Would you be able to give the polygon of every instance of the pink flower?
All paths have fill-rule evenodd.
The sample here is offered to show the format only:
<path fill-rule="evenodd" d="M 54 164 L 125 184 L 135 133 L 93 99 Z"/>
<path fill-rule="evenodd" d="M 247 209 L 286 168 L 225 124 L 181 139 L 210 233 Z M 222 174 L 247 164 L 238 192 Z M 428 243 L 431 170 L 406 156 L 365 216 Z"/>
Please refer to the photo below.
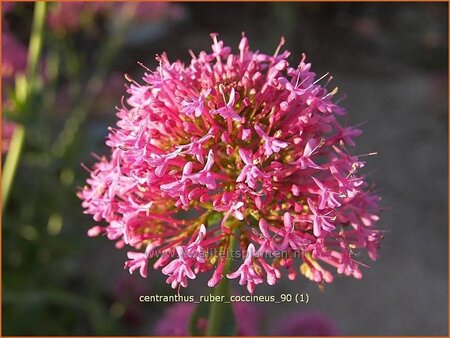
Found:
<path fill-rule="evenodd" d="M 154 248 L 152 245 L 148 245 L 145 252 L 146 253 L 128 252 L 127 255 L 130 260 L 125 263 L 125 268 L 129 270 L 132 274 L 135 270 L 139 269 L 141 276 L 145 278 L 147 277 L 148 262 L 149 256 L 151 252 Z"/>
<path fill-rule="evenodd" d="M 212 167 L 214 163 L 214 155 L 212 150 L 210 150 L 208 154 L 207 161 L 203 169 L 201 170 L 197 173 L 190 175 L 189 174 L 189 178 L 193 183 L 197 183 L 203 185 L 204 185 L 209 189 L 211 190 L 216 188 L 216 182 L 214 176 L 214 175 L 211 171 Z"/>
<path fill-rule="evenodd" d="M 290 213 L 285 211 L 283 218 L 284 223 L 283 236 L 283 241 L 279 247 L 280 250 L 285 250 L 289 247 L 295 250 L 305 249 L 307 245 L 311 244 L 312 242 L 309 235 L 295 230 L 294 222 Z"/>
<path fill-rule="evenodd" d="M 199 162 L 203 164 L 204 162 L 204 154 L 203 147 L 207 141 L 215 137 L 212 133 L 209 133 L 198 139 L 194 137 L 193 137 L 191 143 L 178 147 L 181 149 L 187 149 L 182 152 L 184 153 L 195 156 L 195 157 L 198 161 Z"/>
<path fill-rule="evenodd" d="M 162 269 L 162 273 L 169 276 L 167 279 L 167 283 L 171 284 L 172 288 L 176 288 L 179 284 L 186 288 L 187 284 L 187 278 L 191 279 L 195 279 L 196 276 L 192 270 L 190 266 L 190 257 L 184 257 L 186 256 L 183 248 L 177 245 L 176 250 L 179 259 L 175 259 Z"/>
<path fill-rule="evenodd" d="M 304 148 L 302 156 L 296 161 L 292 163 L 299 164 L 301 169 L 313 168 L 316 169 L 320 169 L 322 168 L 311 160 L 311 157 L 318 148 L 320 147 L 321 143 L 318 143 L 316 139 L 312 138 L 307 141 L 307 142 Z"/>
<path fill-rule="evenodd" d="M 247 284 L 247 288 L 250 293 L 254 292 L 255 285 L 259 284 L 263 282 L 262 278 L 255 269 L 256 265 L 253 263 L 253 259 L 255 256 L 255 248 L 253 244 L 249 244 L 247 251 L 247 255 L 242 265 L 235 272 L 226 274 L 228 278 L 232 279 L 240 277 L 239 284 L 243 285 Z"/>
<path fill-rule="evenodd" d="M 312 178 L 320 190 L 319 191 L 320 195 L 319 200 L 319 209 L 323 209 L 327 206 L 331 208 L 336 208 L 341 206 L 341 204 L 338 200 L 337 198 L 339 195 L 337 192 L 333 191 L 313 176 Z"/>
<path fill-rule="evenodd" d="M 298 272 L 316 283 L 331 283 L 335 273 L 359 279 L 362 275 L 361 265 L 355 260 L 355 254 L 367 253 L 371 259 L 376 259 L 383 233 L 377 228 L 380 198 L 369 187 L 366 176 L 358 172 L 365 164 L 358 156 L 349 154 L 343 143 L 352 144 L 360 129 L 344 126 L 340 120 L 347 112 L 335 102 L 337 90 L 327 91 L 327 75 L 317 78 L 303 54 L 299 66 L 290 66 L 287 60 L 290 52 L 281 50 L 284 43 L 282 39 L 275 52 L 268 54 L 251 51 L 248 39 L 243 35 L 236 54 L 212 33 L 212 51 L 193 54 L 190 63 L 170 62 L 165 52 L 157 56 L 158 68 L 145 71 L 142 82 L 129 79 L 128 97 L 119 108 L 117 126 L 111 129 L 106 142 L 111 154 L 97 159 L 85 186 L 78 193 L 86 213 L 91 215 L 96 223 L 88 232 L 89 237 L 104 234 L 119 247 L 131 247 L 126 268 L 147 275 L 149 257 L 159 256 L 152 268 L 162 270 L 172 288 L 184 287 L 199 274 L 208 274 L 208 287 L 214 287 L 224 278 L 235 278 L 251 292 L 261 283 L 275 284 L 285 273 L 291 281 L 297 277 Z M 247 253 L 238 270 L 227 274 L 225 270 L 231 236 L 239 236 L 239 250 Z M 274 254 L 281 251 L 282 259 Z"/>
<path fill-rule="evenodd" d="M 191 116 L 200 117 L 207 109 L 205 106 L 205 101 L 209 94 L 211 90 L 207 89 L 199 98 L 192 98 L 185 100 L 182 101 L 182 106 L 181 111 L 185 114 L 189 116 Z"/>
<path fill-rule="evenodd" d="M 338 183 L 340 191 L 343 195 L 349 197 L 353 197 L 360 192 L 357 188 L 363 184 L 363 180 L 359 178 L 348 178 L 351 174 L 346 177 L 342 176 L 339 171 L 339 170 L 335 165 L 331 165 L 330 167 L 330 171 Z"/>
<path fill-rule="evenodd" d="M 275 139 L 277 138 L 273 137 L 269 137 L 257 123 L 254 128 L 258 134 L 262 139 L 264 141 L 265 153 L 266 157 L 270 157 L 272 153 L 277 153 L 282 149 L 286 148 L 288 145 L 288 143 L 281 141 Z"/>
<path fill-rule="evenodd" d="M 236 180 L 237 183 L 244 181 L 251 188 L 255 188 L 257 183 L 261 179 L 268 178 L 268 175 L 264 173 L 254 164 L 253 155 L 251 151 L 243 149 L 239 149 L 239 155 L 241 159 L 245 164 L 239 175 Z"/>
<path fill-rule="evenodd" d="M 194 242 L 190 243 L 186 248 L 184 254 L 185 256 L 193 259 L 199 262 L 200 263 L 205 263 L 205 251 L 202 245 L 202 242 L 206 234 L 206 229 L 203 223 L 200 227 L 198 235 Z"/>
<path fill-rule="evenodd" d="M 128 10 L 125 3 L 110 3 L 98 1 L 88 3 L 84 2 L 59 2 L 54 6 L 51 7 L 47 18 L 47 24 L 53 32 L 60 34 L 68 32 L 75 32 L 82 28 L 84 23 L 82 19 L 88 16 L 90 17 L 101 14 L 112 19 L 119 16 L 123 15 L 124 11 Z M 158 22 L 170 20 L 178 21 L 184 18 L 186 14 L 184 7 L 177 4 L 158 2 L 149 3 L 141 2 L 136 4 L 135 13 L 133 19 L 133 23 L 139 23 Z"/>
<path fill-rule="evenodd" d="M 308 205 L 312 213 L 311 218 L 311 219 L 313 223 L 313 230 L 315 237 L 319 237 L 322 231 L 326 231 L 330 232 L 335 229 L 335 225 L 331 224 L 332 218 L 332 217 L 327 215 L 331 212 L 326 213 L 328 214 L 323 214 L 318 211 L 315 206 L 314 203 L 311 198 L 307 198 Z"/>
<path fill-rule="evenodd" d="M 259 222 L 259 227 L 262 233 L 260 245 L 261 243 L 261 245 L 256 254 L 259 256 L 263 255 L 265 253 L 271 253 L 277 250 L 278 246 L 278 245 L 275 241 L 273 236 L 271 236 L 269 230 L 269 226 L 266 220 L 262 218 Z"/>
<path fill-rule="evenodd" d="M 234 88 L 231 88 L 231 92 L 230 93 L 228 102 L 226 102 L 225 106 L 218 109 L 212 111 L 211 113 L 216 114 L 218 114 L 227 120 L 230 119 L 237 121 L 241 121 L 241 117 L 236 113 L 234 109 L 235 101 L 235 92 Z M 224 101 L 226 100 L 224 94 Z"/>
<path fill-rule="evenodd" d="M 245 204 L 241 201 L 238 201 L 234 202 L 230 202 L 232 203 L 228 206 L 221 207 L 217 207 L 216 210 L 227 210 L 221 222 L 221 227 L 223 227 L 227 221 L 230 215 L 233 215 L 237 220 L 242 221 L 244 218 L 244 216 L 240 210 L 244 205 Z"/>

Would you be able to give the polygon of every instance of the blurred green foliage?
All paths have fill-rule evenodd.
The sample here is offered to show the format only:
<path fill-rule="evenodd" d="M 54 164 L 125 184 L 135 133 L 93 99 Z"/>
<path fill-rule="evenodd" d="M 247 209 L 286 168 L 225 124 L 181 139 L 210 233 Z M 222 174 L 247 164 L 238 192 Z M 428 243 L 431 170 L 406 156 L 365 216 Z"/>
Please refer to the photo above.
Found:
<path fill-rule="evenodd" d="M 29 41 L 28 73 L 16 73 L 15 88 L 6 88 L 8 95 L 3 104 L 3 116 L 15 123 L 15 134 L 24 129 L 23 150 L 14 151 L 15 136 L 3 162 L 13 159 L 15 175 L 3 175 L 3 180 L 12 184 L 11 193 L 4 191 L 2 198 L 6 202 L 3 217 L 3 335 L 58 335 L 77 334 L 112 335 L 123 334 L 123 326 L 119 318 L 124 315 L 123 305 L 115 303 L 113 292 L 92 275 L 84 274 L 85 266 L 101 269 L 102 263 L 88 256 L 89 248 L 86 227 L 89 218 L 84 216 L 75 191 L 83 186 L 87 174 L 80 168 L 80 163 L 89 161 L 91 152 L 101 148 L 107 129 L 108 117 L 102 116 L 103 111 L 112 112 L 117 102 L 117 79 L 110 75 L 135 15 L 136 4 L 106 4 L 96 8 L 88 4 L 81 4 L 76 8 L 63 9 L 66 4 L 51 3 L 47 6 L 17 3 L 5 16 L 13 28 L 21 21 L 26 27 L 15 31 L 18 38 Z M 77 23 L 65 26 L 71 14 Z M 62 20 L 59 26 L 50 20 L 53 16 Z M 32 20 L 34 11 L 41 11 L 40 18 Z M 112 18 L 111 12 L 116 16 L 113 24 L 107 20 Z M 43 45 L 43 54 L 36 45 Z M 91 114 L 89 123 L 86 123 L 87 114 Z"/>

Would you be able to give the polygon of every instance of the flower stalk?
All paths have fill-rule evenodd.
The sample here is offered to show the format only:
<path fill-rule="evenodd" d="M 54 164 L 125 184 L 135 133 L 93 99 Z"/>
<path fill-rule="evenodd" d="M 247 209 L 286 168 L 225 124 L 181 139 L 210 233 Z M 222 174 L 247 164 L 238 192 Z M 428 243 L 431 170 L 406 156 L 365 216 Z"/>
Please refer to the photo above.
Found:
<path fill-rule="evenodd" d="M 211 336 L 234 335 L 235 327 L 227 327 L 230 323 L 230 318 L 234 317 L 232 305 L 224 302 L 220 302 L 216 301 L 211 304 L 210 312 L 208 320 L 208 325 L 206 335 Z M 234 248 L 235 241 L 235 237 L 234 233 L 229 236 L 229 243 L 228 250 L 226 253 L 226 260 L 223 271 L 224 277 L 229 272 L 232 264 L 232 252 Z M 230 295 L 229 280 L 226 278 L 222 278 L 221 282 L 214 288 L 214 296 L 226 296 L 225 299 L 229 299 Z M 234 324 L 233 319 L 231 324 Z"/>

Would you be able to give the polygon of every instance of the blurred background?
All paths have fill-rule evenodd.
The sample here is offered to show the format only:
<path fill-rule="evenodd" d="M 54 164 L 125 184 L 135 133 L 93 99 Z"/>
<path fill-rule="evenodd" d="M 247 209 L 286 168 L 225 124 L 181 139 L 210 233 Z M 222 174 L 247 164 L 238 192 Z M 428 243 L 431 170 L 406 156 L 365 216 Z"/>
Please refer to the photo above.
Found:
<path fill-rule="evenodd" d="M 341 334 L 346 335 L 447 335 L 448 319 L 448 194 L 448 142 L 448 3 L 72 3 L 47 3 L 45 13 L 35 14 L 33 3 L 2 3 L 2 158 L 3 162 L 2 265 L 2 335 L 143 335 L 166 334 L 178 323 L 180 335 L 188 331 L 182 327 L 192 310 L 189 306 L 160 303 L 139 303 L 138 295 L 175 294 L 159 271 L 152 271 L 146 280 L 123 269 L 127 250 L 118 250 L 105 237 L 87 238 L 86 231 L 94 222 L 84 214 L 75 193 L 88 176 L 81 163 L 89 167 L 96 161 L 92 154 L 109 155 L 104 143 L 108 127 L 115 124 L 115 109 L 125 92 L 125 72 L 138 80 L 144 72 L 138 61 L 150 68 L 156 67 L 155 54 L 166 51 L 171 59 L 189 60 L 188 50 L 198 51 L 211 48 L 210 33 L 215 32 L 236 51 L 243 30 L 254 48 L 272 54 L 283 34 L 287 41 L 285 48 L 292 51 L 290 62 L 296 64 L 304 51 L 318 76 L 330 71 L 338 88 L 348 96 L 342 104 L 348 109 L 350 125 L 366 121 L 354 154 L 378 151 L 378 156 L 368 158 L 370 180 L 379 186 L 384 209 L 379 226 L 387 232 L 379 260 L 366 269 L 362 281 L 341 278 L 321 289 L 302 277 L 293 282 L 283 279 L 275 287 L 257 287 L 257 295 L 309 292 L 310 301 L 308 305 L 245 304 L 236 309 L 237 316 L 251 322 L 238 323 L 240 334 L 277 335 Z M 205 295 L 205 280 L 200 278 L 181 292 L 186 295 Z M 40 17 L 44 25 L 31 28 Z M 245 292 L 233 282 L 235 293 Z M 10 189 L 4 182 L 12 182 Z"/>

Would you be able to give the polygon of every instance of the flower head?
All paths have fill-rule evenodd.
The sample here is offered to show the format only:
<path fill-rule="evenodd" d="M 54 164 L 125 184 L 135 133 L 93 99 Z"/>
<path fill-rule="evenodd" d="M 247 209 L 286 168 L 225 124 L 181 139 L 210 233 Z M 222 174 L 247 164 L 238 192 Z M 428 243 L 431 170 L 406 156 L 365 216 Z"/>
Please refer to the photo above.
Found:
<path fill-rule="evenodd" d="M 247 38 L 243 36 L 236 54 L 218 38 L 218 34 L 213 34 L 212 52 L 191 53 L 192 59 L 188 66 L 178 61 L 170 62 L 166 54 L 158 56 L 159 67 L 154 71 L 147 70 L 141 85 L 132 79 L 128 91 L 128 98 L 118 110 L 118 127 L 110 129 L 107 144 L 111 149 L 110 157 L 101 158 L 92 170 L 86 186 L 79 192 L 85 211 L 100 223 L 89 231 L 90 235 L 106 234 L 109 239 L 118 241 L 118 248 L 127 245 L 133 247 L 125 267 L 132 272 L 138 269 L 145 278 L 150 258 L 159 257 L 152 267 L 162 270 L 172 287 L 185 286 L 200 273 L 210 273 L 208 285 L 213 288 L 223 278 L 235 278 L 251 292 L 261 283 L 275 284 L 284 274 L 295 280 L 298 271 L 314 282 L 332 282 L 335 273 L 361 278 L 360 263 L 355 260 L 355 252 L 367 250 L 370 258 L 375 259 L 382 235 L 377 226 L 379 197 L 371 191 L 364 176 L 357 173 L 365 165 L 358 157 L 348 153 L 346 144 L 352 144 L 361 131 L 340 123 L 339 119 L 346 111 L 333 101 L 338 90 L 328 90 L 312 71 L 304 56 L 297 67 L 291 67 L 287 61 L 290 52 L 280 53 L 284 38 L 273 55 L 251 52 Z M 232 236 L 238 239 L 239 248 L 247 253 L 243 262 L 233 272 L 223 271 Z"/>

